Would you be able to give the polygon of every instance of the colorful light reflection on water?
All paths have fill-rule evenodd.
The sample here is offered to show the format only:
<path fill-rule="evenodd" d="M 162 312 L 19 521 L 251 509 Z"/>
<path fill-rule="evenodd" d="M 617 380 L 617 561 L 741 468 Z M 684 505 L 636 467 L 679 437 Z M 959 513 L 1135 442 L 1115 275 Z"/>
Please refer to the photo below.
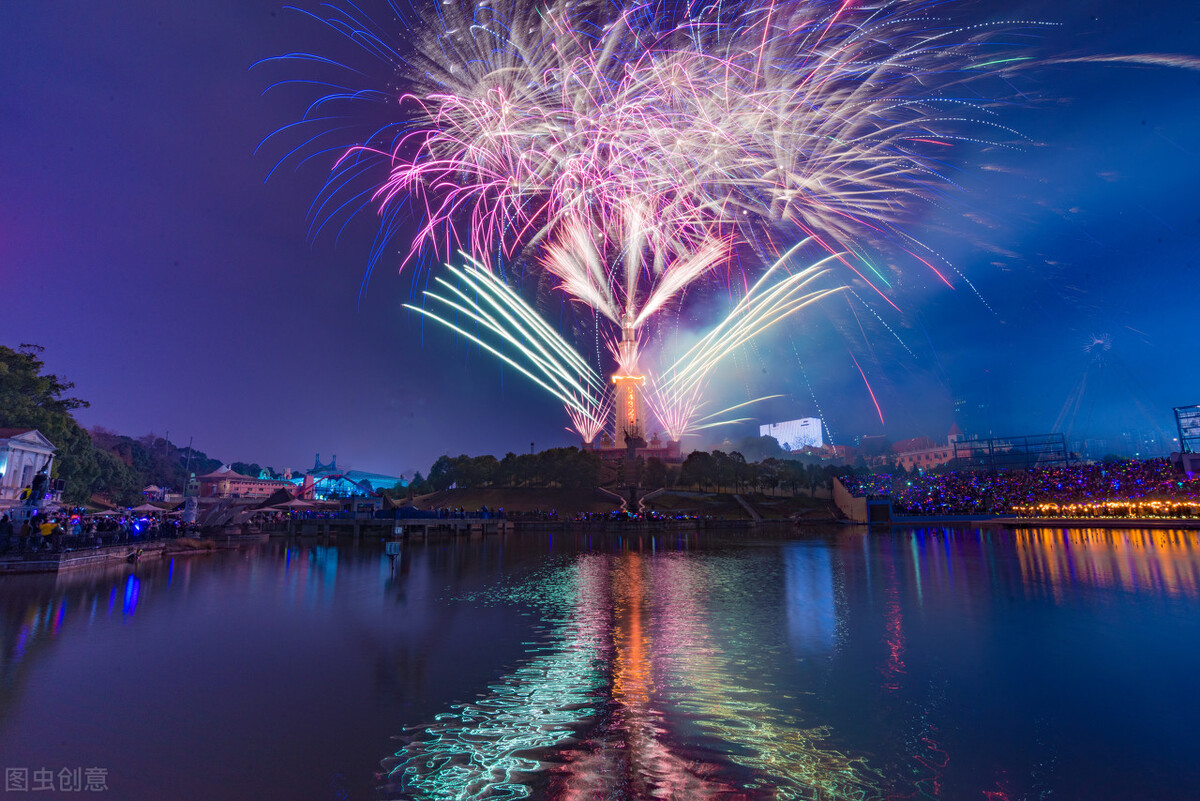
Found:
<path fill-rule="evenodd" d="M 833 532 L 800 540 L 763 535 L 624 537 L 569 533 L 412 545 L 393 564 L 374 546 L 272 546 L 72 576 L 0 579 L 0 752 L 6 765 L 97 764 L 109 768 L 113 797 L 157 799 L 169 782 L 172 798 L 747 798 L 846 799 L 1188 798 L 1200 783 L 1193 677 L 1200 674 L 1200 544 L 1196 531 L 926 528 L 873 534 Z"/>

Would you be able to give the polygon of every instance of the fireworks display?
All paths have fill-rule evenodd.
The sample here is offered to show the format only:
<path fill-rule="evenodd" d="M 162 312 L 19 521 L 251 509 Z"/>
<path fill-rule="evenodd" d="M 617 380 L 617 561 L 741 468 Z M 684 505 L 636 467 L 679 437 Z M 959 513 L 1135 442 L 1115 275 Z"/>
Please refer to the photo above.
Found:
<path fill-rule="evenodd" d="M 794 313 L 836 291 L 830 288 L 814 289 L 813 284 L 824 275 L 822 262 L 796 272 L 787 272 L 789 257 L 805 243 L 796 246 L 768 270 L 721 322 L 686 352 L 655 376 L 646 399 L 668 435 L 677 441 L 699 424 L 698 412 L 703 403 L 709 378 L 726 355 Z M 823 263 L 836 258 L 830 255 Z"/>
<path fill-rule="evenodd" d="M 611 405 L 602 380 L 557 332 L 552 328 L 514 291 L 464 254 L 470 265 L 462 270 L 448 266 L 458 285 L 441 278 L 435 279 L 450 295 L 426 290 L 424 296 L 459 317 L 468 319 L 475 330 L 467 329 L 425 306 L 407 305 L 410 309 L 460 334 L 519 371 L 562 402 L 578 432 L 590 443 L 603 426 Z"/>
<path fill-rule="evenodd" d="M 483 273 L 517 265 L 553 277 L 562 292 L 614 326 L 605 334 L 618 366 L 614 380 L 629 410 L 642 403 L 644 329 L 681 306 L 693 288 L 756 282 L 756 272 L 802 238 L 838 262 L 838 281 L 867 285 L 887 301 L 888 276 L 869 253 L 891 253 L 953 287 L 952 269 L 904 227 L 916 209 L 939 200 L 952 185 L 946 176 L 963 145 L 1007 147 L 1021 136 L 1001 124 L 973 82 L 1021 68 L 1034 58 L 1013 42 L 1046 24 L 1027 20 L 956 26 L 937 2 L 891 2 L 857 5 L 849 0 L 715 4 L 637 4 L 512 0 L 444 0 L 389 31 L 354 7 L 334 8 L 323 20 L 383 64 L 384 88 L 337 88 L 313 103 L 297 126 L 313 133 L 300 149 L 330 149 L 341 155 L 312 212 L 320 225 L 365 206 L 377 210 L 383 221 L 372 264 L 400 232 L 409 237 L 404 264 L 428 254 L 440 260 L 461 248 Z M 742 306 L 710 334 L 711 350 L 651 382 L 646 400 L 673 439 L 693 426 L 706 377 L 720 357 L 757 334 Z M 584 436 L 597 430 L 592 414 L 608 404 L 591 383 L 569 389 L 551 381 Z M 382 105 L 384 122 L 359 139 L 345 119 L 381 119 L 362 104 Z M 789 275 L 773 288 L 755 286 L 764 298 L 792 297 L 798 285 Z M 345 83 L 361 82 L 366 72 L 345 68 Z"/>
<path fill-rule="evenodd" d="M 756 241 L 782 222 L 829 242 L 870 242 L 911 214 L 913 199 L 930 200 L 943 190 L 947 149 L 967 140 L 991 145 L 1021 138 L 989 117 L 989 109 L 961 86 L 990 71 L 1014 67 L 1029 59 L 991 37 L 1040 23 L 1016 22 L 958 28 L 934 15 L 939 4 L 902 2 L 857 8 L 849 2 L 668 6 L 478 1 L 442 3 L 419 26 L 414 53 L 388 52 L 411 89 L 396 99 L 402 112 L 389 147 L 348 147 L 341 169 L 353 169 L 365 159 L 383 159 L 389 171 L 371 199 L 384 211 L 419 197 L 423 222 L 411 248 L 463 246 L 484 258 L 498 248 L 509 254 L 546 239 L 575 250 L 583 237 L 628 279 L 643 271 L 658 279 L 674 262 L 707 246 L 719 231 Z M 584 270 L 563 279 L 567 291 L 595 287 Z M 599 300 L 587 292 L 577 296 L 589 303 Z"/>

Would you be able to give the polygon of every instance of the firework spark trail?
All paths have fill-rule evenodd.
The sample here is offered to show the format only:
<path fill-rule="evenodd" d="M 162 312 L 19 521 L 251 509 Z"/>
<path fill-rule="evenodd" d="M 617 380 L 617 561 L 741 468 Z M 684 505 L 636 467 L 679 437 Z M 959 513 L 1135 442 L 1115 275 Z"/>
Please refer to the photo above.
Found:
<path fill-rule="evenodd" d="M 696 428 L 696 415 L 703 402 L 708 378 L 725 356 L 798 311 L 842 288 L 812 289 L 812 283 L 827 273 L 823 266 L 837 256 L 832 255 L 798 272 L 786 273 L 790 257 L 809 242 L 805 240 L 797 244 L 766 271 L 721 323 L 670 365 L 653 377 L 646 396 L 648 404 L 670 437 L 675 441 Z"/>
<path fill-rule="evenodd" d="M 826 417 L 821 407 L 803 364 L 797 347 L 793 338 L 790 344 L 797 363 L 802 379 L 807 387 L 815 409 L 817 410 L 817 415 L 825 431 L 830 446 L 836 446 L 832 431 L 826 421 Z"/>
<path fill-rule="evenodd" d="M 452 296 L 428 290 L 423 293 L 425 297 L 471 320 L 495 339 L 491 342 L 429 309 L 409 304 L 406 307 L 445 326 L 479 346 L 528 377 L 563 403 L 577 430 L 589 442 L 603 426 L 611 404 L 605 384 L 571 346 L 514 291 L 489 272 L 476 260 L 462 254 L 470 265 L 462 269 L 447 265 L 447 269 L 459 281 L 459 286 L 439 277 L 435 281 Z M 501 349 L 502 344 L 509 344 L 512 349 L 508 354 Z"/>
<path fill-rule="evenodd" d="M 659 375 L 659 387 L 665 390 L 689 386 L 703 380 L 719 360 L 730 352 L 786 317 L 833 292 L 840 288 L 807 291 L 812 282 L 827 273 L 823 268 L 834 256 L 830 256 L 803 270 L 772 282 L 777 273 L 785 268 L 786 255 L 762 276 L 722 322 Z"/>
<path fill-rule="evenodd" d="M 593 395 L 577 396 L 581 410 L 572 404 L 563 404 L 572 422 L 573 429 L 579 434 L 585 444 L 591 444 L 604 428 L 613 411 L 613 398 L 611 393 L 607 393 L 599 397 Z"/>
<path fill-rule="evenodd" d="M 612 407 L 612 396 L 595 372 L 521 297 L 466 254 L 462 254 L 471 265 L 461 269 L 446 265 L 466 291 L 440 277 L 435 280 L 453 297 L 426 290 L 424 296 L 467 318 L 513 350 L 508 354 L 481 336 L 428 309 L 405 304 L 409 308 L 458 333 L 522 373 L 562 402 L 577 432 L 590 443 L 602 429 Z M 839 289 L 811 289 L 811 283 L 825 274 L 821 266 L 833 256 L 804 270 L 779 277 L 793 253 L 807 243 L 800 242 L 768 271 L 718 326 L 652 382 L 646 400 L 670 437 L 677 440 L 687 433 L 747 419 L 712 421 L 712 418 L 774 396 L 752 400 L 698 419 L 708 378 L 722 357 L 806 306 Z"/>
<path fill-rule="evenodd" d="M 873 404 L 877 412 L 881 425 L 885 425 L 885 423 L 881 408 L 873 390 L 861 366 L 851 352 L 850 355 L 855 366 L 859 372 L 871 398 Z"/>
<path fill-rule="evenodd" d="M 717 427 L 748 422 L 754 419 L 749 417 L 735 418 L 724 418 L 724 414 L 762 402 L 779 398 L 784 396 L 779 394 L 775 394 L 751 399 L 701 417 L 696 417 L 686 426 L 686 430 L 691 433 Z M 713 420 L 718 417 L 723 419 Z"/>

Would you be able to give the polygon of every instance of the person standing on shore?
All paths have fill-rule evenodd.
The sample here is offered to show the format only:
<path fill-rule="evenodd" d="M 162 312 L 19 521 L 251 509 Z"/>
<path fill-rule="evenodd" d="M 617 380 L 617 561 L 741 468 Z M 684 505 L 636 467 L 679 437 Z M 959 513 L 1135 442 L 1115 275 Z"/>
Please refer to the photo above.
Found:
<path fill-rule="evenodd" d="M 0 519 L 0 554 L 7 553 L 11 546 L 11 542 L 13 531 L 13 525 L 8 515 L 4 514 Z"/>
<path fill-rule="evenodd" d="M 18 552 L 22 553 L 26 551 L 32 531 L 32 528 L 29 521 L 25 520 L 19 530 L 17 546 Z"/>
<path fill-rule="evenodd" d="M 40 541 L 36 547 L 41 550 L 46 550 L 50 548 L 51 538 L 57 525 L 55 519 L 47 516 L 39 526 L 40 536 Z"/>

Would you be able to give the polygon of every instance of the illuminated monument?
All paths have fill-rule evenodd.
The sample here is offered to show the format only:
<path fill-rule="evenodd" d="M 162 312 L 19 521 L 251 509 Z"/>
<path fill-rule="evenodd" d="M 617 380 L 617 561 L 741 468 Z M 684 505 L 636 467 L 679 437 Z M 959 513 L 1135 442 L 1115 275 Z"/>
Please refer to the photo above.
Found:
<path fill-rule="evenodd" d="M 611 378 L 613 386 L 612 429 L 601 433 L 596 444 L 585 440 L 582 448 L 596 453 L 606 460 L 630 459 L 634 457 L 657 458 L 667 462 L 677 463 L 681 461 L 680 445 L 678 441 L 662 441 L 656 431 L 647 439 L 646 408 L 644 395 L 646 379 L 638 364 L 639 348 L 633 316 L 627 312 L 622 318 L 622 336 L 613 353 L 617 361 L 617 367 Z"/>
<path fill-rule="evenodd" d="M 644 422 L 645 418 L 643 392 L 645 377 L 638 368 L 638 344 L 634 331 L 633 318 L 627 314 L 622 321 L 622 338 L 618 345 L 618 371 L 611 376 L 615 391 L 613 441 L 616 447 L 626 449 L 646 448 L 646 444 Z"/>

